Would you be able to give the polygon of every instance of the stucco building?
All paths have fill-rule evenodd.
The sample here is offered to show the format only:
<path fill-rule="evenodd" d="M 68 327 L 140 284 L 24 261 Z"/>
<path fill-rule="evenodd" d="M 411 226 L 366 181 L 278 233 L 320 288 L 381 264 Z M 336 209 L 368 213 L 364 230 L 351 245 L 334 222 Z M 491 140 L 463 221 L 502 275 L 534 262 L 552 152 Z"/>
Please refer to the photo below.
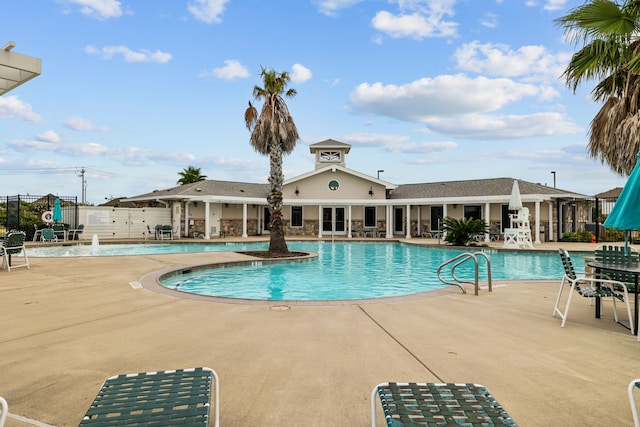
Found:
<path fill-rule="evenodd" d="M 373 236 L 380 237 L 421 237 L 438 230 L 443 218 L 450 216 L 456 218 L 480 218 L 486 220 L 492 234 L 498 235 L 509 226 L 508 206 L 514 179 L 504 178 L 408 184 L 398 185 L 348 168 L 345 162 L 352 146 L 330 139 L 309 146 L 311 153 L 315 155 L 315 168 L 307 173 L 286 180 L 283 189 L 286 234 L 321 238 L 334 236 L 355 237 Z M 269 184 L 207 180 L 127 198 L 139 204 L 153 203 L 171 207 L 172 226 L 182 235 L 203 237 L 261 235 L 268 233 L 269 211 L 266 199 L 269 192 Z M 558 233 L 565 229 L 573 231 L 583 223 L 591 222 L 587 196 L 539 184 L 518 180 L 522 201 L 531 213 L 531 225 L 534 244 L 546 240 L 557 240 Z"/>

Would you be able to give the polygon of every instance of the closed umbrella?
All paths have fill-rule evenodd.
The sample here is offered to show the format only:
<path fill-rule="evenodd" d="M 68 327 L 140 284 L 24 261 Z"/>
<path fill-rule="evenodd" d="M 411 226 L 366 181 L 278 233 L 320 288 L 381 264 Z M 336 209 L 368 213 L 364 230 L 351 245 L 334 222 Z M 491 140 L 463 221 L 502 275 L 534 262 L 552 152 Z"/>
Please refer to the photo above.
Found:
<path fill-rule="evenodd" d="M 54 208 L 53 212 L 52 217 L 53 222 L 62 222 L 62 213 L 60 199 L 56 198 L 54 202 Z"/>
<path fill-rule="evenodd" d="M 625 251 L 628 247 L 628 234 L 630 230 L 640 229 L 640 161 L 637 160 L 636 164 L 612 209 L 605 221 L 603 226 L 625 231 Z M 640 152 L 637 156 L 640 158 Z"/>
<path fill-rule="evenodd" d="M 512 191 L 508 207 L 509 210 L 520 211 L 523 207 L 523 206 L 519 189 L 518 181 L 514 179 L 513 184 Z"/>

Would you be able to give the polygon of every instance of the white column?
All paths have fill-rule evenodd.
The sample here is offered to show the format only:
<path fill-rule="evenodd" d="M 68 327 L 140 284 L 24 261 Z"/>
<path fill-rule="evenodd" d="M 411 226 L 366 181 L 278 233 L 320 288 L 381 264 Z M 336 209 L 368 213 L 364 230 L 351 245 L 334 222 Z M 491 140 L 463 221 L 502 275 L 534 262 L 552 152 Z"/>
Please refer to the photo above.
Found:
<path fill-rule="evenodd" d="M 247 203 L 244 203 L 243 206 L 243 221 L 242 226 L 243 230 L 242 235 L 243 238 L 247 238 L 248 237 L 247 228 Z"/>
<path fill-rule="evenodd" d="M 393 208 L 392 210 L 392 205 L 387 205 L 386 208 L 386 214 L 387 218 L 386 225 L 386 238 L 391 238 L 393 237 L 392 224 L 392 214 Z"/>
<path fill-rule="evenodd" d="M 347 236 L 348 238 L 352 238 L 352 205 L 350 204 L 348 204 L 347 211 L 347 222 L 348 220 L 347 229 Z"/>
<path fill-rule="evenodd" d="M 549 228 L 549 241 L 555 241 L 554 237 L 553 218 L 553 202 L 551 201 L 549 202 L 548 203 L 548 208 Z"/>
<path fill-rule="evenodd" d="M 318 208 L 318 238 L 322 238 L 322 205 L 319 205 Z"/>
<path fill-rule="evenodd" d="M 205 200 L 205 239 L 208 240 L 211 238 L 210 233 L 210 202 Z"/>
<path fill-rule="evenodd" d="M 184 236 L 188 238 L 189 232 L 189 207 L 191 202 L 187 201 L 186 203 L 185 201 L 185 210 L 184 229 Z"/>
<path fill-rule="evenodd" d="M 410 239 L 411 237 L 410 222 L 411 224 L 410 217 L 410 207 L 409 203 L 406 207 L 406 224 L 407 222 L 406 229 L 406 239 Z"/>
<path fill-rule="evenodd" d="M 485 221 L 488 226 L 489 226 L 489 230 L 485 233 L 484 234 L 484 241 L 486 242 L 490 242 L 490 230 L 491 226 L 490 207 L 490 203 L 485 203 Z"/>
<path fill-rule="evenodd" d="M 417 237 L 422 237 L 421 217 L 421 210 L 422 206 L 418 204 L 417 209 Z"/>
<path fill-rule="evenodd" d="M 535 229 L 535 239 L 534 243 L 537 244 L 541 244 L 540 237 L 540 201 L 536 201 L 535 204 L 535 216 L 536 220 Z"/>
<path fill-rule="evenodd" d="M 444 220 L 448 215 L 448 206 L 447 204 L 443 204 L 443 216 L 441 224 L 442 227 L 444 224 Z M 445 233 L 443 230 L 441 237 L 444 239 L 445 235 Z"/>

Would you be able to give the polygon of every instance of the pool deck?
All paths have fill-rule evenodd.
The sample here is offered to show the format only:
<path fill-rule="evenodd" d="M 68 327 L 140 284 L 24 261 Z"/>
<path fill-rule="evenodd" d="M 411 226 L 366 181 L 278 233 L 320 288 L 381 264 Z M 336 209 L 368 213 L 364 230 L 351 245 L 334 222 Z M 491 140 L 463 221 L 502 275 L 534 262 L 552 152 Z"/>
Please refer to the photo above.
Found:
<path fill-rule="evenodd" d="M 202 254 L 145 255 L 126 257 L 30 258 L 31 269 L 0 270 L 0 395 L 8 400 L 10 416 L 5 426 L 77 426 L 105 379 L 116 374 L 205 366 L 215 369 L 221 378 L 220 417 L 221 426 L 371 426 L 370 395 L 375 384 L 387 381 L 444 382 L 470 382 L 484 384 L 520 426 L 633 426 L 626 389 L 630 380 L 640 377 L 640 343 L 624 328 L 614 322 L 610 301 L 604 304 L 602 319 L 594 319 L 594 309 L 585 298 L 575 297 L 565 329 L 552 314 L 559 281 L 496 282 L 492 293 L 482 288 L 479 295 L 463 294 L 456 288 L 411 298 L 376 303 L 299 305 L 278 303 L 246 304 L 179 298 L 136 286 L 144 277 L 158 270 L 195 264 L 252 259 L 237 253 L 221 252 Z M 535 247 L 546 250 L 593 251 L 595 244 L 547 243 Z M 429 239 L 410 239 L 414 243 L 438 243 Z"/>

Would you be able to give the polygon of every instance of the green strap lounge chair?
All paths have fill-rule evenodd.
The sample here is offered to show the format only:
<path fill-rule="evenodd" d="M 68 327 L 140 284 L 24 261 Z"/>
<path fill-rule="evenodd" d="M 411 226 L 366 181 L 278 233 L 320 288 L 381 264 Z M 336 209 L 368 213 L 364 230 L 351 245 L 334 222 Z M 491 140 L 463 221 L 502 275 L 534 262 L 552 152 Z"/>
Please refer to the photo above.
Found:
<path fill-rule="evenodd" d="M 479 384 L 427 383 L 381 383 L 374 387 L 371 398 L 372 427 L 376 427 L 376 395 L 378 395 L 388 427 L 398 427 L 411 425 L 432 426 L 518 426 L 514 421 L 485 387 Z"/>
<path fill-rule="evenodd" d="M 640 427 L 640 419 L 638 413 L 634 392 L 635 389 L 640 389 L 640 378 L 631 381 L 628 386 L 628 394 L 634 423 L 634 427 Z"/>
<path fill-rule="evenodd" d="M 41 231 L 41 238 L 42 242 L 57 242 L 58 240 L 57 236 L 52 228 L 43 228 Z"/>
<path fill-rule="evenodd" d="M 6 236 L 0 248 L 0 256 L 2 256 L 3 262 L 3 268 L 7 268 L 10 272 L 12 268 L 25 267 L 30 268 L 25 246 L 24 243 L 26 235 L 23 231 L 10 231 Z M 23 262 L 17 265 L 13 262 L 16 255 L 22 255 Z"/>
<path fill-rule="evenodd" d="M 565 273 L 564 274 L 560 286 L 554 308 L 553 316 L 558 315 L 562 320 L 561 327 L 565 326 L 574 291 L 583 297 L 590 298 L 611 298 L 613 303 L 614 317 L 615 321 L 618 322 L 618 316 L 616 306 L 616 302 L 619 298 L 614 288 L 624 289 L 627 296 L 623 302 L 626 304 L 631 332 L 633 335 L 633 319 L 625 284 L 619 281 L 607 279 L 575 270 L 569 254 L 565 249 L 560 248 L 559 253 Z M 561 307 L 561 299 L 566 285 L 569 286 L 567 299 L 564 308 Z"/>
<path fill-rule="evenodd" d="M 165 371 L 118 375 L 107 379 L 79 425 L 80 426 L 166 426 L 188 425 L 208 427 L 212 379 L 214 381 L 215 395 L 214 426 L 219 427 L 219 382 L 217 374 L 211 368 L 193 368 L 171 371 Z"/>

